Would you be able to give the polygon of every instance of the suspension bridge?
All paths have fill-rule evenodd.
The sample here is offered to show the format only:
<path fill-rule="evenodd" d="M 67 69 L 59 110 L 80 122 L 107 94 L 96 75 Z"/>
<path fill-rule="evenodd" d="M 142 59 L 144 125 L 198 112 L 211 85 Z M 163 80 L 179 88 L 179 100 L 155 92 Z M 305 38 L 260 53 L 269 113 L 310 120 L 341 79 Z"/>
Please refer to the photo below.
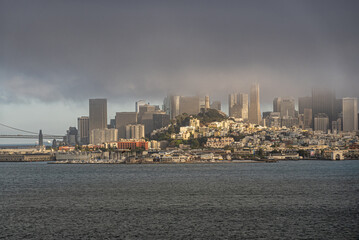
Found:
<path fill-rule="evenodd" d="M 0 134 L 0 138 L 15 139 L 13 138 L 26 139 L 38 139 L 39 145 L 42 145 L 43 143 L 43 139 L 63 139 L 64 136 L 62 135 L 48 134 L 43 134 L 41 129 L 40 131 L 39 129 L 39 133 L 34 132 L 14 127 L 1 123 L 0 122 L 0 126 L 17 131 L 23 133 L 21 134 L 17 134 L 13 135 L 7 134 Z"/>

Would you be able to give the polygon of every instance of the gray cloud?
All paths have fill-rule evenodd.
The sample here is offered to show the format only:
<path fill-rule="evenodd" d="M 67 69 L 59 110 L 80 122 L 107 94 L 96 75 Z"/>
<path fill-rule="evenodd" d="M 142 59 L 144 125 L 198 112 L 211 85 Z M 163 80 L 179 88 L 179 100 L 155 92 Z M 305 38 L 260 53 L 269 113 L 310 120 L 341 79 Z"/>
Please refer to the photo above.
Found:
<path fill-rule="evenodd" d="M 324 1 L 134 1 L 0 1 L 0 82 L 3 93 L 0 101 L 19 101 L 23 99 L 38 99 L 44 101 L 60 101 L 67 100 L 82 101 L 91 97 L 107 97 L 116 101 L 130 98 L 161 99 L 169 92 L 184 94 L 210 94 L 218 98 L 225 98 L 226 94 L 233 91 L 248 91 L 251 82 L 258 81 L 261 85 L 262 101 L 271 101 L 274 96 L 292 95 L 296 96 L 309 95 L 313 85 L 331 85 L 337 89 L 337 95 L 359 97 L 359 27 L 359 5 L 357 1 Z"/>

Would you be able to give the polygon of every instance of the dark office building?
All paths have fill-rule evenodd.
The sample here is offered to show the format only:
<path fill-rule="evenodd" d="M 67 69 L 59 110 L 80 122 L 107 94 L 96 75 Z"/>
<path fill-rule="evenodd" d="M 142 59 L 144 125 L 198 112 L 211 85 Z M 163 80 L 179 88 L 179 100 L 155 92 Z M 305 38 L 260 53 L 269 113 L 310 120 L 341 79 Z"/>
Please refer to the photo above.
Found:
<path fill-rule="evenodd" d="M 91 136 L 91 131 L 94 129 L 103 129 L 107 128 L 107 99 L 89 99 L 89 132 Z"/>
<path fill-rule="evenodd" d="M 163 127 L 168 126 L 170 123 L 170 116 L 167 114 L 153 114 L 153 118 L 154 130 L 159 129 Z"/>
<path fill-rule="evenodd" d="M 138 116 L 137 112 L 117 112 L 116 115 L 115 119 L 116 127 L 118 130 L 118 137 L 121 138 L 125 138 L 126 136 L 126 125 L 131 124 L 137 124 L 137 116 Z"/>
<path fill-rule="evenodd" d="M 304 109 L 312 109 L 312 97 L 300 97 L 299 99 L 298 97 L 298 102 L 299 114 L 304 114 Z"/>
<path fill-rule="evenodd" d="M 321 88 L 322 89 L 316 88 L 315 87 L 312 91 L 312 109 L 313 123 L 314 121 L 314 117 L 318 114 L 322 114 L 322 113 L 327 115 L 329 119 L 329 129 L 331 129 L 331 125 L 332 121 L 337 120 L 336 112 L 335 108 L 336 104 L 336 100 L 334 91 L 329 89 Z"/>

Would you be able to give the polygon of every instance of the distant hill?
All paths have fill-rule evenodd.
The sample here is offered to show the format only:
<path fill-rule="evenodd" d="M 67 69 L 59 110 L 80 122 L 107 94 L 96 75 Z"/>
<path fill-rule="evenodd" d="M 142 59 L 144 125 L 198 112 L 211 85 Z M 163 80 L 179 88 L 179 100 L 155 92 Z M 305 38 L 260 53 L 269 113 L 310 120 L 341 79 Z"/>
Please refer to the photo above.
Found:
<path fill-rule="evenodd" d="M 206 126 L 210 123 L 215 122 L 219 122 L 228 119 L 227 115 L 224 113 L 215 109 L 206 109 L 202 108 L 200 113 L 196 115 L 189 115 L 185 113 L 181 115 L 177 116 L 175 122 L 177 127 L 185 126 L 189 126 L 189 121 L 191 118 L 195 118 L 201 121 L 201 125 L 206 125 Z"/>
<path fill-rule="evenodd" d="M 151 136 L 151 139 L 156 140 L 171 140 L 170 135 L 173 133 L 179 133 L 180 127 L 184 126 L 188 126 L 191 118 L 195 118 L 199 120 L 200 120 L 201 125 L 208 126 L 208 124 L 214 122 L 219 122 L 228 119 L 227 115 L 224 113 L 215 109 L 201 109 L 200 113 L 196 115 L 189 115 L 185 113 L 182 114 L 176 117 L 172 122 L 168 129 L 168 130 L 165 131 L 157 134 L 153 136 Z"/>
<path fill-rule="evenodd" d="M 195 116 L 192 117 L 199 119 L 202 125 L 207 125 L 212 122 L 219 122 L 228 119 L 227 115 L 221 111 L 219 111 L 215 109 L 201 109 L 201 112 Z"/>

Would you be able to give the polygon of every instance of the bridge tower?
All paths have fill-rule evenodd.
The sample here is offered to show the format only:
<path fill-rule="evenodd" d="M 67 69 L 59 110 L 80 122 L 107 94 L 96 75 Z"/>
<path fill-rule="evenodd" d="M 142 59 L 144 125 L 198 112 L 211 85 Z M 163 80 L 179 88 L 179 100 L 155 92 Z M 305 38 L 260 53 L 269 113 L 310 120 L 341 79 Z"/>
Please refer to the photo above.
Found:
<path fill-rule="evenodd" d="M 39 133 L 39 146 L 43 146 L 43 137 L 42 130 L 40 130 Z"/>

